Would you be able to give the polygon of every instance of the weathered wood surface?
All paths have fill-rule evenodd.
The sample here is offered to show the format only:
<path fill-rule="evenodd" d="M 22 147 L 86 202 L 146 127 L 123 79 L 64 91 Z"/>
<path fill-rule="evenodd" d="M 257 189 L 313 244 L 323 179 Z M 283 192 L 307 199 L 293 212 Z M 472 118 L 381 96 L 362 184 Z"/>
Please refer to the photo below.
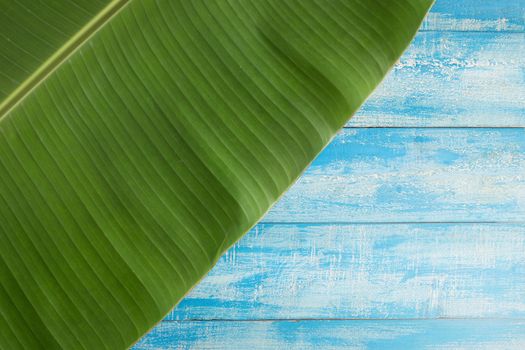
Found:
<path fill-rule="evenodd" d="M 437 0 L 410 48 L 366 104 L 265 219 L 221 259 L 216 267 L 161 324 L 141 340 L 134 349 L 525 349 L 525 0 Z"/>
<path fill-rule="evenodd" d="M 423 320 L 367 321 L 337 320 L 325 321 L 313 320 L 311 321 L 274 321 L 230 322 L 226 321 L 168 322 L 163 323 L 138 343 L 135 349 L 146 350 L 175 349 L 222 350 L 273 350 L 277 349 L 296 350 L 314 349 L 318 350 L 355 349 L 422 350 L 429 349 L 484 350 L 525 349 L 525 322 L 505 320 Z"/>
<path fill-rule="evenodd" d="M 525 129 L 517 128 L 495 129 L 456 128 L 452 129 L 374 128 L 370 129 L 344 129 L 315 161 L 301 178 L 262 221 L 265 222 L 458 222 L 471 221 L 508 222 L 525 221 Z"/>
<path fill-rule="evenodd" d="M 367 319 L 498 317 L 525 317 L 525 225 L 477 224 L 322 225 L 318 224 L 280 225 L 268 225 L 260 224 L 249 233 L 224 256 L 210 273 L 181 303 L 169 316 L 169 320 L 200 319 L 233 319 L 237 320 L 264 319 L 344 318 Z"/>
<path fill-rule="evenodd" d="M 382 127 L 389 126 L 414 127 L 507 126 L 525 126 L 525 33 L 493 32 L 420 32 L 398 63 L 353 119 L 346 125 L 355 127 L 360 126 Z M 457 1 L 459 7 L 462 1 Z"/>

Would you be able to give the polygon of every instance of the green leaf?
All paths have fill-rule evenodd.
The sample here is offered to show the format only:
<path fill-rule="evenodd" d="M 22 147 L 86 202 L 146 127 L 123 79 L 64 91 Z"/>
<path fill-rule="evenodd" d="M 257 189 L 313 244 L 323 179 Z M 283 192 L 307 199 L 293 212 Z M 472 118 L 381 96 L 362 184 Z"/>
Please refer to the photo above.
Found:
<path fill-rule="evenodd" d="M 50 2 L 0 0 L 0 84 L 0 349 L 122 349 L 128 347 L 156 323 L 209 271 L 220 255 L 256 223 L 355 112 L 408 45 L 432 1 L 426 0 L 160 0 L 98 2 L 65 0 Z"/>

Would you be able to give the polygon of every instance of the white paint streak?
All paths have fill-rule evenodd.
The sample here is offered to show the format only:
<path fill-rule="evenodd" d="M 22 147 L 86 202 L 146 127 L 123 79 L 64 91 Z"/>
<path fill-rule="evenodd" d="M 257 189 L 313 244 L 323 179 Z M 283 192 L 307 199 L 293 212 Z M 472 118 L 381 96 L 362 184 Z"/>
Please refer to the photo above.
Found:
<path fill-rule="evenodd" d="M 466 31 L 521 31 L 525 30 L 525 26 L 521 24 L 513 23 L 506 18 L 485 19 L 471 18 L 458 18 L 452 14 L 431 12 L 428 15 L 422 27 L 423 30 L 443 30 Z"/>

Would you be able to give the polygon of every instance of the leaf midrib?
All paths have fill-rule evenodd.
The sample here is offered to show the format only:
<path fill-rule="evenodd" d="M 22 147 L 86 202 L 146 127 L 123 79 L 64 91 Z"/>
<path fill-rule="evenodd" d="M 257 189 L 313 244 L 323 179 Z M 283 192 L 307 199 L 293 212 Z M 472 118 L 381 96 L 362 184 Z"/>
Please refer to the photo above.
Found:
<path fill-rule="evenodd" d="M 0 123 L 8 114 L 15 107 L 63 63 L 84 44 L 99 30 L 103 27 L 121 10 L 132 0 L 113 0 L 77 32 L 52 55 L 47 59 L 19 86 L 0 103 Z"/>

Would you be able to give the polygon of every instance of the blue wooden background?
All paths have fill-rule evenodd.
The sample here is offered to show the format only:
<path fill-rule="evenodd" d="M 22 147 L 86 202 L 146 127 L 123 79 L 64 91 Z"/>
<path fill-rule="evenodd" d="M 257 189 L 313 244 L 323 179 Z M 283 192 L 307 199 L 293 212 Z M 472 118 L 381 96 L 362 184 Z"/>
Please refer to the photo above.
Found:
<path fill-rule="evenodd" d="M 438 0 L 411 46 L 369 101 L 272 211 L 219 261 L 215 268 L 162 323 L 136 344 L 135 349 L 339 349 L 358 348 L 425 349 L 525 349 L 525 0 Z"/>

